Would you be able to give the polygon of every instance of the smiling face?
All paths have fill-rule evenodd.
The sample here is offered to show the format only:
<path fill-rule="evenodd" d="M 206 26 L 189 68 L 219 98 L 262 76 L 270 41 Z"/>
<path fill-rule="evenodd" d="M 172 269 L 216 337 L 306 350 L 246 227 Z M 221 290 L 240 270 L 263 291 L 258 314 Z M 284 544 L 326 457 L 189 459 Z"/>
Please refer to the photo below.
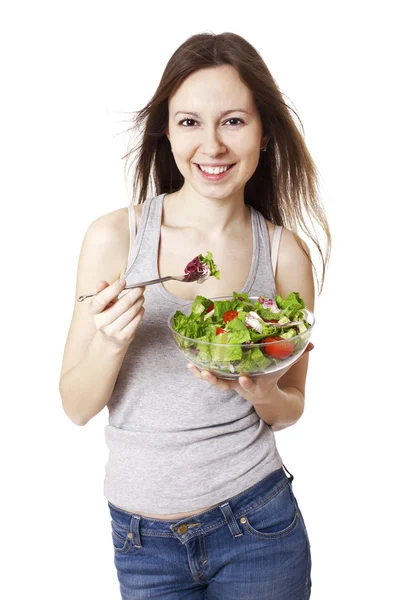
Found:
<path fill-rule="evenodd" d="M 251 92 L 240 79 L 236 70 L 229 65 L 198 70 L 188 76 L 168 101 L 169 117 L 167 134 L 176 164 L 185 180 L 185 186 L 190 185 L 199 195 L 211 198 L 222 198 L 244 193 L 244 187 L 255 171 L 259 161 L 261 147 L 265 145 L 268 138 L 262 136 L 262 123 Z M 202 172 L 198 165 L 205 166 L 233 166 L 222 174 Z"/>

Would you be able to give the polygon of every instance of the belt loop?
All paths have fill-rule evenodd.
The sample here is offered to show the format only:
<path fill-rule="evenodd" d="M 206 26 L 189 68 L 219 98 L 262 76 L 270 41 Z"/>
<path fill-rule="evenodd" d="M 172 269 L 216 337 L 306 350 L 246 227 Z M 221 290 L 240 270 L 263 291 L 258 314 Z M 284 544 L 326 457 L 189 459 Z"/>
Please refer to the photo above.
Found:
<path fill-rule="evenodd" d="M 133 543 L 134 547 L 138 548 L 142 548 L 140 533 L 139 529 L 139 525 L 141 518 L 141 517 L 136 515 L 132 515 L 131 524 L 130 526 L 131 532 L 130 536 L 133 538 Z"/>
<path fill-rule="evenodd" d="M 219 505 L 219 507 L 223 513 L 224 517 L 232 534 L 235 538 L 243 535 L 237 523 L 231 508 L 229 502 L 225 502 L 224 504 Z"/>
<path fill-rule="evenodd" d="M 294 477 L 288 470 L 283 463 L 282 464 L 284 468 L 287 472 L 287 474 L 288 472 L 290 476 L 289 480 L 290 478 L 290 484 L 293 481 Z"/>

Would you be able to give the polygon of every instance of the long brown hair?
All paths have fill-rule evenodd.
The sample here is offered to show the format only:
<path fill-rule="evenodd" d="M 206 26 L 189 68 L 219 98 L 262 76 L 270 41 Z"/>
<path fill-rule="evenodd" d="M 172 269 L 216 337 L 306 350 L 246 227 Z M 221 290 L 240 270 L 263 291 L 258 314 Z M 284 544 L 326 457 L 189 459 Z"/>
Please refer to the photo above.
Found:
<path fill-rule="evenodd" d="M 318 249 L 323 265 L 321 292 L 331 248 L 331 236 L 325 213 L 320 199 L 318 186 L 319 172 L 293 119 L 291 112 L 299 119 L 303 133 L 304 128 L 296 112 L 284 102 L 283 96 L 261 56 L 253 46 L 239 35 L 229 32 L 219 34 L 204 33 L 191 36 L 174 52 L 167 64 L 157 89 L 148 104 L 131 119 L 133 124 L 128 130 L 139 131 L 139 143 L 121 158 L 126 159 L 125 172 L 129 171 L 128 160 L 134 152 L 139 154 L 131 161 L 135 167 L 132 202 L 135 203 L 135 190 L 137 190 L 136 203 L 143 203 L 150 194 L 172 193 L 182 187 L 184 179 L 176 165 L 166 133 L 168 126 L 168 99 L 188 76 L 199 69 L 228 65 L 236 69 L 241 79 L 252 93 L 262 121 L 263 131 L 269 138 L 266 151 L 261 153 L 257 168 L 244 189 L 244 203 L 251 205 L 272 223 L 288 228 L 293 232 L 300 247 L 309 256 L 298 233 L 298 227 L 311 238 Z M 315 222 L 321 227 L 326 239 L 326 249 L 323 255 L 314 226 Z"/>

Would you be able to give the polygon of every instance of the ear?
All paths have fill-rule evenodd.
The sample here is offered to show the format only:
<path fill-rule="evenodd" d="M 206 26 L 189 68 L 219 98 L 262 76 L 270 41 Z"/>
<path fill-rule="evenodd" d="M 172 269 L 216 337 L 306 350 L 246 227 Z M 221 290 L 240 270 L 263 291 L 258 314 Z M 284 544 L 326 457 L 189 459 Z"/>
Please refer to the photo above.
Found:
<path fill-rule="evenodd" d="M 268 135 L 264 135 L 261 140 L 261 147 L 265 147 L 267 144 L 270 138 Z"/>

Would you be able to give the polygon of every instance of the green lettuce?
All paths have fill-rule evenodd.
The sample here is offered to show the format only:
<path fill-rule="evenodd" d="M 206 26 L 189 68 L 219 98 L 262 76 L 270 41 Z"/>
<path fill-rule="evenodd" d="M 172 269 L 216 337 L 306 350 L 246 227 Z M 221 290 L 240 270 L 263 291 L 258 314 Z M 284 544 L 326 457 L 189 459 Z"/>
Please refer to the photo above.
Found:
<path fill-rule="evenodd" d="M 220 272 L 217 268 L 215 262 L 214 263 L 212 252 L 208 251 L 205 256 L 204 256 L 200 254 L 198 256 L 199 261 L 207 264 L 210 269 L 210 276 L 216 277 L 219 281 L 220 277 Z"/>

